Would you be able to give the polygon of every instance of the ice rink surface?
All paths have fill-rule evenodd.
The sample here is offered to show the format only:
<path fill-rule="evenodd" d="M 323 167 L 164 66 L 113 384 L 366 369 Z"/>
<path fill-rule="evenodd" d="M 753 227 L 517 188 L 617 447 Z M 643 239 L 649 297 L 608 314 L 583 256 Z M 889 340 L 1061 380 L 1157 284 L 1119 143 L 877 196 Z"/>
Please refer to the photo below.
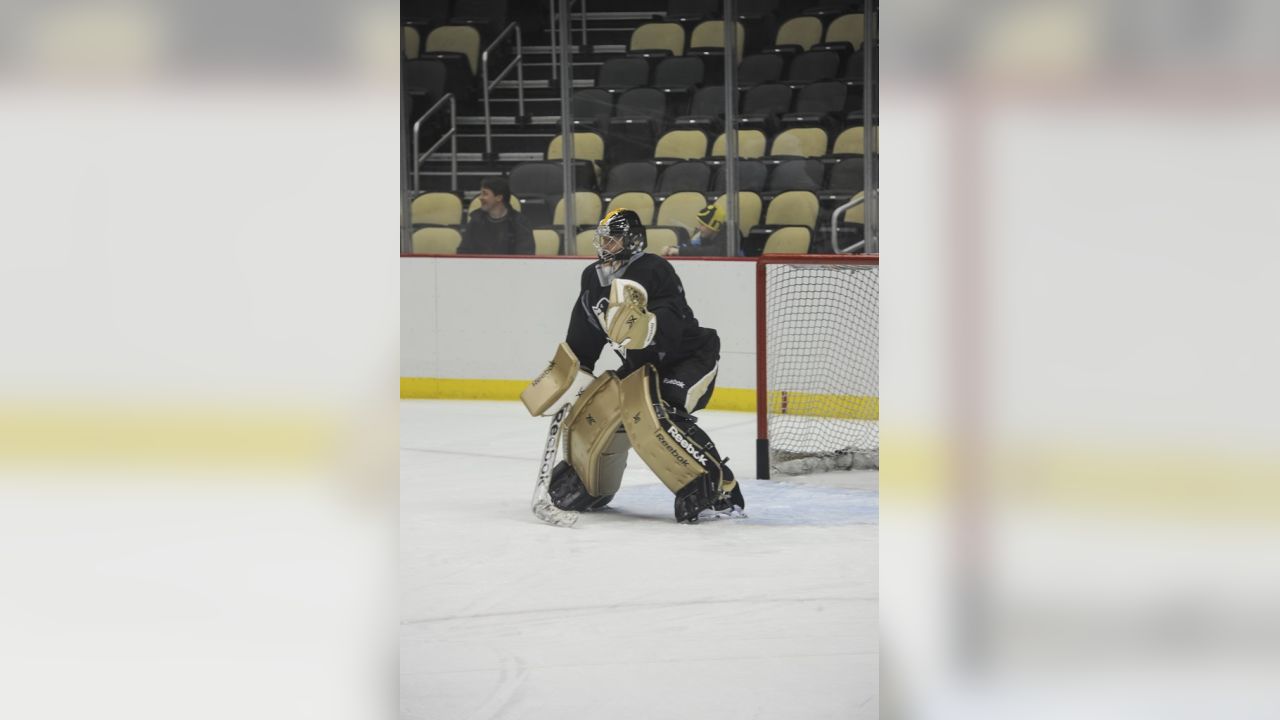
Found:
<path fill-rule="evenodd" d="M 700 423 L 726 455 L 742 484 L 749 517 L 679 526 L 672 517 L 673 496 L 632 452 L 620 491 L 608 510 L 583 515 L 574 529 L 555 528 L 536 520 L 528 507 L 549 420 L 529 417 L 519 402 L 408 400 L 401 403 L 401 718 L 423 719 L 784 720 L 871 718 L 878 717 L 878 472 L 839 472 L 777 481 L 754 479 L 754 415 L 732 412 L 699 412 Z"/>

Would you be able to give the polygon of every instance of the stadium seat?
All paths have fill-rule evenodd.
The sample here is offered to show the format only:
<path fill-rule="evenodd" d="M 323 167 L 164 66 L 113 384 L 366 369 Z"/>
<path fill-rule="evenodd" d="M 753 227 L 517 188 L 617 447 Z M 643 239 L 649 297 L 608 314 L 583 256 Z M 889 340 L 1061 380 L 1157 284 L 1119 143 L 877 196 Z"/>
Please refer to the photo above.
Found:
<path fill-rule="evenodd" d="M 679 192 L 690 191 L 702 193 L 708 189 L 711 173 L 710 166 L 701 161 L 694 160 L 681 162 L 668 166 L 663 172 L 660 178 L 656 194 L 663 197 Z"/>
<path fill-rule="evenodd" d="M 644 86 L 648 83 L 650 66 L 646 59 L 635 57 L 610 58 L 601 66 L 595 87 L 617 93 L 636 87 Z"/>
<path fill-rule="evenodd" d="M 590 190 L 596 188 L 600 162 L 604 162 L 604 150 L 605 146 L 603 138 L 598 132 L 574 132 L 575 182 L 577 189 Z M 549 161 L 563 160 L 563 135 L 557 135 L 549 142 L 545 157 Z M 557 181 L 556 188 L 561 186 Z"/>
<path fill-rule="evenodd" d="M 407 25 L 402 27 L 402 53 L 404 59 L 413 60 L 418 58 L 422 49 L 422 40 L 421 35 L 416 28 Z"/>
<path fill-rule="evenodd" d="M 570 107 L 570 112 L 576 130 L 592 130 L 603 132 L 607 129 L 608 123 L 614 112 L 614 95 L 605 90 L 594 88 L 577 89 L 572 95 Z"/>
<path fill-rule="evenodd" d="M 655 212 L 655 205 L 653 197 L 648 192 L 625 192 L 614 197 L 609 203 L 605 210 L 605 214 L 617 208 L 627 208 L 636 212 L 645 226 L 652 226 Z"/>
<path fill-rule="evenodd" d="M 411 204 L 411 222 L 415 225 L 423 224 L 440 225 L 458 225 L 463 222 L 462 213 L 462 202 L 460 198 L 452 193 L 442 192 L 428 192 L 414 198 Z"/>
<path fill-rule="evenodd" d="M 762 254 L 808 254 L 812 238 L 811 228 L 799 226 L 786 226 L 778 229 L 770 235 L 764 245 Z"/>
<path fill-rule="evenodd" d="M 743 98 L 739 120 L 739 128 L 774 129 L 778 126 L 778 118 L 790 110 L 792 98 L 792 90 L 789 86 L 778 83 L 766 83 L 747 90 Z"/>
<path fill-rule="evenodd" d="M 770 157 L 820 157 L 826 154 L 828 139 L 826 131 L 817 127 L 788 128 L 774 138 L 769 154 Z"/>
<path fill-rule="evenodd" d="M 859 126 L 848 128 L 840 133 L 833 144 L 832 153 L 838 155 L 865 155 L 864 134 L 864 128 Z M 876 143 L 876 152 L 878 152 L 878 126 L 873 131 Z"/>
<path fill-rule="evenodd" d="M 746 56 L 738 66 L 738 72 L 737 83 L 739 88 L 748 88 L 767 83 L 776 83 L 782 79 L 786 59 L 777 54 L 759 54 Z"/>
<path fill-rule="evenodd" d="M 786 78 L 788 83 L 810 83 L 837 78 L 840 66 L 840 57 L 836 52 L 827 50 L 814 50 L 801 53 L 792 59 Z"/>
<path fill-rule="evenodd" d="M 695 223 L 697 213 L 707 206 L 706 197 L 702 193 L 694 192 L 680 192 L 672 195 L 662 202 L 659 208 L 655 224 L 661 226 L 679 226 L 692 228 Z"/>
<path fill-rule="evenodd" d="M 550 224 L 551 210 L 547 203 L 550 196 L 560 196 L 562 189 L 563 170 L 559 162 L 528 162 L 519 164 L 511 170 L 508 181 L 512 194 L 520 197 L 525 201 L 521 211 L 533 226 L 545 226 Z"/>
<path fill-rule="evenodd" d="M 677 93 L 687 93 L 695 87 L 702 85 L 704 77 L 704 65 L 700 59 L 687 57 L 671 57 L 660 60 L 655 70 L 652 86 L 668 94 Z"/>
<path fill-rule="evenodd" d="M 451 228 L 432 227 L 416 230 L 413 234 L 412 243 L 414 254 L 456 254 L 462 239 L 461 233 L 457 229 Z"/>
<path fill-rule="evenodd" d="M 803 15 L 821 18 L 828 18 L 847 13 L 855 9 L 861 9 L 862 2 L 858 0 L 817 0 L 803 10 Z"/>
<path fill-rule="evenodd" d="M 829 128 L 833 126 L 844 110 L 848 91 L 846 84 L 839 81 L 823 81 L 804 86 L 800 89 L 796 99 L 794 111 L 782 116 L 782 126 L 787 127 L 798 125 L 823 125 Z"/>
<path fill-rule="evenodd" d="M 655 164 L 649 161 L 641 161 L 617 165 L 610 167 L 604 186 L 604 195 L 609 196 L 615 196 L 628 192 L 642 192 L 650 195 L 656 188 L 658 168 Z"/>
<path fill-rule="evenodd" d="M 700 57 L 703 61 L 705 70 L 704 75 L 708 82 L 717 84 L 723 82 L 724 30 L 723 20 L 707 20 L 696 26 L 691 36 L 687 55 Z M 737 49 L 735 61 L 740 63 L 743 56 L 745 31 L 742 23 L 736 23 L 736 41 Z"/>
<path fill-rule="evenodd" d="M 581 231 L 577 234 L 575 242 L 575 255 L 595 257 L 596 253 L 594 246 L 594 241 L 596 233 L 595 228 Z"/>
<path fill-rule="evenodd" d="M 448 25 L 435 28 L 428 34 L 425 45 L 425 53 L 456 53 L 465 57 L 472 76 L 478 74 L 478 65 L 481 46 L 480 32 L 474 27 L 455 25 Z"/>
<path fill-rule="evenodd" d="M 655 140 L 665 123 L 666 117 L 666 95 L 660 90 L 649 87 L 638 87 L 626 91 L 619 97 L 615 110 L 615 115 L 609 123 L 608 155 L 607 160 L 609 165 L 635 161 L 652 156 Z"/>
<path fill-rule="evenodd" d="M 402 78 L 406 92 L 413 94 L 424 94 L 429 97 L 432 103 L 444 95 L 448 90 L 449 79 L 445 62 L 437 59 L 429 60 L 415 60 L 402 63 Z M 422 107 L 423 113 L 428 108 Z"/>
<path fill-rule="evenodd" d="M 699 130 L 671 130 L 664 134 L 657 142 L 654 153 L 654 159 L 672 159 L 681 160 L 700 159 L 706 156 L 708 142 L 706 134 Z"/>
<path fill-rule="evenodd" d="M 698 21 L 713 16 L 720 10 L 720 0 L 668 0 L 667 10 L 664 18 L 669 21 Z"/>
<path fill-rule="evenodd" d="M 576 219 L 575 226 L 593 226 L 597 224 L 602 216 L 601 209 L 602 205 L 600 197 L 596 193 L 579 191 L 575 193 L 575 213 Z M 551 225 L 558 227 L 564 225 L 565 217 L 564 201 L 562 197 L 556 204 Z"/>
<path fill-rule="evenodd" d="M 723 55 L 725 27 L 722 20 L 709 20 L 701 23 L 696 26 L 690 38 L 689 47 L 690 51 L 697 50 L 713 51 L 717 49 L 721 50 L 719 54 Z M 741 62 L 743 51 L 744 29 L 741 23 L 736 23 L 737 62 Z"/>
<path fill-rule="evenodd" d="M 776 33 L 777 24 L 776 17 L 780 0 L 739 0 L 736 6 L 737 18 L 745 27 L 744 49 L 747 54 L 757 53 L 772 41 Z"/>
<path fill-rule="evenodd" d="M 814 45 L 822 41 L 823 31 L 822 21 L 814 17 L 801 16 L 792 18 L 783 23 L 775 37 L 774 48 L 779 50 L 797 52 L 807 51 Z"/>
<path fill-rule="evenodd" d="M 761 161 L 740 159 L 737 164 L 738 172 L 738 190 L 743 191 L 761 192 L 765 190 L 768 173 L 768 167 Z M 723 164 L 717 168 L 711 185 L 713 193 L 721 193 L 725 191 L 725 175 L 728 169 L 728 164 Z"/>
<path fill-rule="evenodd" d="M 559 255 L 560 251 L 560 236 L 554 229 L 534 229 L 533 232 L 535 244 L 535 253 L 538 255 Z"/>
<path fill-rule="evenodd" d="M 841 159 L 832 167 L 830 180 L 827 188 L 833 193 L 844 195 L 859 193 L 864 189 L 865 182 L 864 173 L 864 157 L 849 157 Z"/>
<path fill-rule="evenodd" d="M 683 129 L 687 126 L 709 133 L 719 132 L 723 129 L 725 110 L 724 86 L 714 85 L 701 88 L 695 92 L 689 108 L 688 114 L 677 118 L 673 124 Z"/>
<path fill-rule="evenodd" d="M 823 43 L 824 47 L 841 50 L 841 46 L 847 46 L 846 55 L 861 50 L 864 38 L 864 16 L 860 13 L 842 15 L 832 20 L 826 31 Z"/>
<path fill-rule="evenodd" d="M 595 132 L 574 132 L 574 154 L 576 159 L 585 160 L 602 161 L 604 156 L 604 141 L 602 136 Z M 559 160 L 563 158 L 563 135 L 556 135 L 549 143 L 545 156 L 547 160 Z"/>
<path fill-rule="evenodd" d="M 673 229 L 661 227 L 653 227 L 646 230 L 646 235 L 647 243 L 646 248 L 647 252 L 661 255 L 664 249 L 678 244 L 678 235 Z"/>
<path fill-rule="evenodd" d="M 776 193 L 794 190 L 806 190 L 817 192 L 821 190 L 824 169 L 821 161 L 814 158 L 799 158 L 785 161 L 775 167 L 769 177 L 766 191 Z"/>
<path fill-rule="evenodd" d="M 738 192 L 738 223 L 740 233 L 745 236 L 759 223 L 762 211 L 762 199 L 756 192 Z M 718 207 L 727 208 L 728 199 L 727 195 L 722 195 L 714 202 Z"/>
<path fill-rule="evenodd" d="M 764 224 L 769 225 L 803 225 L 811 229 L 815 228 L 819 207 L 819 200 L 813 192 L 797 190 L 782 193 L 770 202 L 766 214 Z"/>
<path fill-rule="evenodd" d="M 766 139 L 765 134 L 759 130 L 738 130 L 738 159 L 751 159 L 765 157 Z M 724 158 L 726 154 L 727 140 L 723 132 L 716 139 L 710 156 Z"/>
<path fill-rule="evenodd" d="M 632 32 L 627 49 L 628 54 L 659 55 L 679 56 L 683 55 L 686 37 L 684 28 L 679 23 L 646 23 L 638 27 Z"/>

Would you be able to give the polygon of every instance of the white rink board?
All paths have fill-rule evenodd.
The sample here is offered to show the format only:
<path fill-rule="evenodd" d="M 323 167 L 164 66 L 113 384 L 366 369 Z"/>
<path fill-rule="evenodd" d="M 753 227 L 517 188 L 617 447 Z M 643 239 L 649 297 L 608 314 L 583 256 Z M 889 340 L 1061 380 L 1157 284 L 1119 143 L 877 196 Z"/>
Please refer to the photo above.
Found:
<path fill-rule="evenodd" d="M 591 261 L 585 258 L 508 259 L 453 257 L 442 258 L 408 257 L 401 259 L 401 377 L 520 380 L 532 378 L 553 355 L 556 344 L 564 339 L 572 303 L 576 300 L 581 272 Z M 718 386 L 749 389 L 755 386 L 755 263 L 742 261 L 673 261 L 684 284 L 689 303 L 701 323 L 717 330 L 722 344 Z M 603 353 L 599 368 L 615 367 L 617 363 L 611 352 Z"/>

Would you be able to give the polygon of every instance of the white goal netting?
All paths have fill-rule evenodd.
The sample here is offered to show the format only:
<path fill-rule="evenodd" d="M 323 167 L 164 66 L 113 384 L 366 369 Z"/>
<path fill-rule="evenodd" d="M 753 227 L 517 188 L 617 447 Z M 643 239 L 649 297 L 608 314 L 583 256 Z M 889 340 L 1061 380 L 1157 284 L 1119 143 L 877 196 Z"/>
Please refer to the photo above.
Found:
<path fill-rule="evenodd" d="M 767 424 L 770 467 L 777 474 L 797 474 L 839 469 L 878 467 L 879 404 L 878 389 L 878 257 L 832 257 L 819 263 L 765 262 L 765 321 Z"/>

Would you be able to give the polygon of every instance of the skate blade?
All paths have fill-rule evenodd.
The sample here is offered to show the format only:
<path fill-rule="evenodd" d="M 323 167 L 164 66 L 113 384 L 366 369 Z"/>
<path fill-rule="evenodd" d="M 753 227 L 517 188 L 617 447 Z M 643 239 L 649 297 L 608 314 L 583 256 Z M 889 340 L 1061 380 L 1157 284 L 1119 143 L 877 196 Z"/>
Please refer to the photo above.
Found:
<path fill-rule="evenodd" d="M 691 522 L 700 522 L 724 519 L 741 519 L 749 517 L 742 508 L 734 506 L 726 510 L 707 509 L 700 512 Z"/>

